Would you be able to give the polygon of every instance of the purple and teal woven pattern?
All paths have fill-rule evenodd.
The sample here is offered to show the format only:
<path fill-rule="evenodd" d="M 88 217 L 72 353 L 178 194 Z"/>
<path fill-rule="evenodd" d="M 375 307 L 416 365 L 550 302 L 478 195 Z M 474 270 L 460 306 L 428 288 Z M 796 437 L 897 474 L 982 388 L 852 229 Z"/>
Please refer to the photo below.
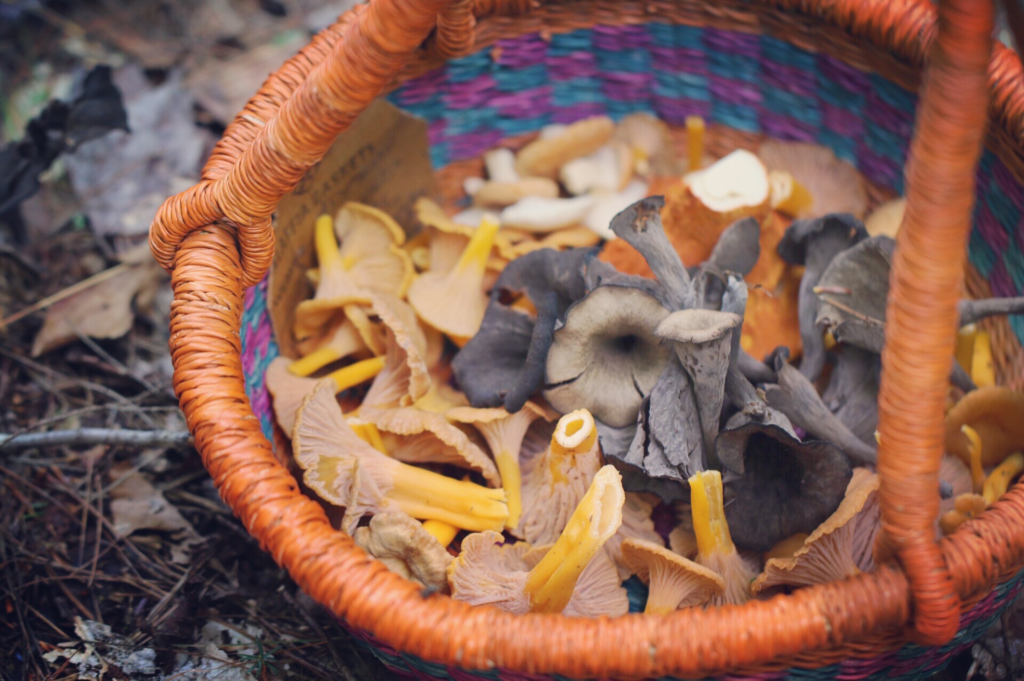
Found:
<path fill-rule="evenodd" d="M 268 278 L 264 277 L 260 283 L 246 290 L 241 327 L 242 351 L 241 359 L 247 394 L 254 413 L 260 421 L 263 434 L 273 444 L 273 416 L 271 399 L 265 384 L 264 375 L 268 364 L 281 353 L 274 338 L 267 303 Z"/>
<path fill-rule="evenodd" d="M 616 118 L 638 111 L 651 112 L 671 124 L 682 124 L 687 115 L 699 115 L 714 123 L 780 138 L 822 143 L 834 149 L 838 155 L 855 163 L 871 182 L 901 190 L 902 168 L 912 130 L 916 97 L 878 75 L 861 72 L 829 56 L 813 54 L 772 37 L 714 29 L 658 23 L 635 26 L 598 27 L 551 36 L 547 42 L 535 33 L 497 42 L 495 59 L 490 49 L 450 62 L 440 69 L 408 82 L 391 96 L 392 102 L 428 120 L 434 163 L 438 168 L 452 161 L 477 156 L 507 136 L 532 131 L 549 123 L 566 123 L 599 113 Z"/>
<path fill-rule="evenodd" d="M 720 677 L 720 681 L 773 681 L 785 679 L 805 679 L 809 680 L 842 679 L 849 681 L 915 681 L 928 678 L 946 667 L 953 657 L 969 648 L 994 624 L 1005 609 L 1015 601 L 1024 586 L 1024 570 L 997 587 L 990 594 L 961 616 L 959 632 L 952 641 L 942 647 L 925 647 L 909 644 L 880 656 L 864 659 L 853 659 L 814 669 L 793 668 L 784 671 Z M 427 679 L 450 679 L 454 681 L 476 681 L 482 679 L 497 681 L 538 681 L 545 679 L 568 680 L 560 676 L 539 676 L 497 669 L 472 672 L 430 663 L 396 650 L 366 633 L 348 626 L 342 619 L 338 622 L 400 678 Z M 676 681 L 675 677 L 662 677 L 657 681 Z M 631 611 L 635 611 L 631 593 Z"/>

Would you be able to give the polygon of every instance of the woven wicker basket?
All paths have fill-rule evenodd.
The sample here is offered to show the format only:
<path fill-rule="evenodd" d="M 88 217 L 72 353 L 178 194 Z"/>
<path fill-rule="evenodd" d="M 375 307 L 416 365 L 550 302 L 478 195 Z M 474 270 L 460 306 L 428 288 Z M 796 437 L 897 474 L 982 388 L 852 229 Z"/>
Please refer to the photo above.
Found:
<path fill-rule="evenodd" d="M 697 678 L 718 674 L 758 677 L 918 678 L 929 674 L 979 637 L 1021 588 L 1024 560 L 1024 489 L 1019 485 L 978 519 L 936 544 L 933 532 L 944 409 L 966 245 L 972 263 L 966 285 L 972 295 L 1019 295 L 1024 281 L 1022 214 L 1024 200 L 1024 92 L 1018 56 L 991 41 L 991 0 L 949 0 L 937 11 L 928 0 L 759 0 L 681 1 L 375 0 L 344 15 L 269 79 L 227 130 L 195 187 L 166 201 L 150 231 L 154 255 L 174 275 L 171 343 L 176 389 L 200 454 L 223 497 L 262 545 L 314 597 L 361 637 L 391 666 L 419 678 Z M 388 572 L 330 526 L 321 506 L 301 494 L 296 481 L 273 455 L 263 369 L 276 353 L 266 311 L 264 277 L 274 251 L 271 216 L 278 202 L 369 102 L 383 94 L 429 121 L 435 165 L 449 175 L 502 139 L 598 113 L 649 111 L 676 125 L 688 114 L 704 115 L 723 144 L 753 144 L 763 136 L 818 141 L 854 163 L 873 187 L 873 197 L 905 191 L 909 204 L 894 268 L 880 408 L 880 498 L 886 536 L 899 561 L 854 578 L 736 607 L 592 620 L 546 615 L 513 616 L 492 608 L 473 608 L 442 596 L 423 597 L 417 587 Z M 1000 382 L 1021 387 L 1024 324 L 990 320 Z M 930 60 L 919 105 L 916 95 L 926 54 Z"/>

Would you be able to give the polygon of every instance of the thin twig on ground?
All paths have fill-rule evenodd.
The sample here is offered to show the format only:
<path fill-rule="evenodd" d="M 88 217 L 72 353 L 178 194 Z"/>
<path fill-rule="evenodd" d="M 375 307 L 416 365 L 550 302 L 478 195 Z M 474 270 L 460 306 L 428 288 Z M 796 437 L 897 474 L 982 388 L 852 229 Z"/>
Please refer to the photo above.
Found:
<path fill-rule="evenodd" d="M 155 430 L 151 431 L 131 430 L 120 430 L 101 428 L 83 428 L 79 429 L 12 435 L 0 434 L 0 451 L 17 451 L 33 448 L 68 446 L 93 446 L 97 445 L 126 446 L 143 448 L 152 447 L 165 447 L 182 448 L 193 444 L 192 435 L 186 431 Z"/>

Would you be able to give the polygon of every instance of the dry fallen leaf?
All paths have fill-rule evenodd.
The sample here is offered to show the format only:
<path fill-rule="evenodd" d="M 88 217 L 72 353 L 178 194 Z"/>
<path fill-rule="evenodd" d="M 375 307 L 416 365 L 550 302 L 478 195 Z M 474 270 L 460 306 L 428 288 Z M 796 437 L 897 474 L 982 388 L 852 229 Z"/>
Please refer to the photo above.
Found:
<path fill-rule="evenodd" d="M 148 245 L 144 244 L 139 248 L 133 249 L 122 256 L 122 263 L 113 268 L 121 270 L 90 287 L 55 303 L 49 308 L 43 325 L 33 343 L 32 356 L 37 357 L 78 338 L 79 334 L 94 338 L 117 338 L 130 331 L 134 317 L 133 300 L 141 309 L 151 304 L 164 274 L 162 270 L 148 254 Z M 146 250 L 146 257 L 141 256 L 139 251 L 144 246 Z"/>
<path fill-rule="evenodd" d="M 111 498 L 110 509 L 113 519 L 114 530 L 120 537 L 125 537 L 139 530 L 157 530 L 171 533 L 170 542 L 171 556 L 173 563 L 186 564 L 190 561 L 190 549 L 194 544 L 202 543 L 202 539 L 195 529 L 181 514 L 142 474 L 136 471 L 131 473 L 110 491 Z M 123 468 L 114 468 L 110 475 L 116 480 L 128 472 Z"/>

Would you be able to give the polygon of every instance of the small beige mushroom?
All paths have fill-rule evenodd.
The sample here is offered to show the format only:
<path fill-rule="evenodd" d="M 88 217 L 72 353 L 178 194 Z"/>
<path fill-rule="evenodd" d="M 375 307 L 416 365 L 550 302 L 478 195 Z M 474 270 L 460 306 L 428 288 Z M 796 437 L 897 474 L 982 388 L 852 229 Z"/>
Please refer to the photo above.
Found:
<path fill-rule="evenodd" d="M 510 149 L 504 148 L 496 148 L 485 153 L 483 157 L 488 179 L 494 182 L 515 182 L 521 179 L 519 174 L 516 170 L 515 154 Z"/>
<path fill-rule="evenodd" d="M 524 198 L 509 206 L 501 212 L 500 223 L 509 227 L 537 233 L 545 233 L 582 223 L 595 204 L 595 197 L 585 195 L 571 198 L 552 198 L 530 197 Z"/>
<path fill-rule="evenodd" d="M 295 461 L 304 472 L 303 479 L 307 486 L 328 503 L 345 507 L 341 528 L 350 534 L 354 532 L 362 516 L 399 511 L 419 520 L 437 520 L 468 531 L 500 530 L 504 526 L 508 513 L 503 490 L 486 488 L 469 482 L 454 480 L 433 472 L 402 463 L 382 453 L 362 440 L 349 426 L 334 396 L 334 384 L 325 380 L 318 383 L 299 408 L 292 434 L 292 445 Z"/>
<path fill-rule="evenodd" d="M 769 180 L 771 187 L 771 196 L 770 203 L 772 208 L 789 217 L 805 214 L 813 203 L 813 198 L 808 190 L 794 178 L 792 174 L 787 171 L 776 169 L 769 171 Z"/>
<path fill-rule="evenodd" d="M 555 178 L 560 168 L 573 159 L 589 155 L 607 143 L 614 130 L 614 123 L 606 116 L 597 116 L 575 122 L 551 137 L 542 136 L 525 146 L 516 157 L 515 168 L 519 175 L 524 177 L 529 176 Z"/>
<path fill-rule="evenodd" d="M 620 476 L 613 466 L 605 466 L 595 477 L 564 530 L 551 547 L 534 548 L 528 543 L 506 544 L 498 532 L 485 532 L 468 536 L 463 540 L 461 554 L 448 568 L 448 578 L 453 598 L 475 605 L 489 604 L 515 614 L 531 612 L 563 613 L 569 616 L 595 617 L 600 615 L 617 616 L 628 612 L 628 599 L 613 565 L 601 548 L 621 523 L 621 506 L 624 500 Z"/>
<path fill-rule="evenodd" d="M 888 236 L 895 239 L 903 221 L 906 207 L 906 197 L 897 197 L 878 206 L 865 220 L 865 227 L 870 236 Z"/>
<path fill-rule="evenodd" d="M 488 184 L 488 181 L 480 177 L 471 176 L 464 179 L 463 182 L 463 190 L 465 194 L 471 197 L 475 196 L 479 192 L 481 188 Z"/>
<path fill-rule="evenodd" d="M 859 219 L 863 219 L 867 206 L 867 195 L 861 176 L 852 165 L 837 158 L 831 149 L 816 144 L 775 140 L 770 140 L 762 144 L 758 152 L 760 158 L 769 169 L 787 171 L 812 195 L 813 203 L 794 217 L 803 218 L 817 217 L 831 213 L 850 213 Z"/>
<path fill-rule="evenodd" d="M 547 178 L 528 177 L 512 182 L 506 182 L 488 181 L 478 187 L 476 192 L 472 194 L 474 206 L 502 207 L 510 206 L 525 198 L 533 197 L 553 199 L 559 196 L 559 188 L 555 182 Z"/>
<path fill-rule="evenodd" d="M 615 216 L 647 195 L 649 186 L 641 180 L 633 180 L 618 192 L 610 192 L 604 191 L 591 193 L 595 201 L 583 221 L 585 226 L 595 234 L 606 240 L 613 240 L 618 237 L 610 230 L 611 221 Z"/>
<path fill-rule="evenodd" d="M 759 158 L 746 150 L 737 149 L 705 169 L 690 173 L 684 178 L 693 196 L 710 211 L 721 214 L 728 214 L 764 205 L 770 200 L 770 184 L 767 170 Z"/>
<path fill-rule="evenodd" d="M 724 591 L 725 583 L 719 575 L 657 544 L 635 539 L 629 539 L 623 542 L 622 548 L 625 561 L 640 580 L 649 585 L 649 593 L 645 610 L 645 614 L 666 614 L 676 610 L 705 604 Z"/>
<path fill-rule="evenodd" d="M 358 528 L 353 536 L 355 544 L 380 561 L 391 571 L 425 588 L 444 593 L 448 591 L 447 569 L 454 558 L 436 538 L 424 529 L 423 524 L 403 513 L 398 512 L 374 515 L 368 526 Z"/>
<path fill-rule="evenodd" d="M 854 543 L 855 519 L 863 509 L 870 496 L 877 491 L 879 484 L 878 476 L 869 472 L 858 476 L 857 484 L 849 486 L 845 497 L 836 511 L 807 538 L 801 548 L 795 552 L 791 558 L 772 558 L 767 561 L 764 571 L 753 583 L 752 592 L 756 593 L 775 586 L 786 585 L 798 587 L 843 580 L 861 572 L 854 558 Z"/>
<path fill-rule="evenodd" d="M 668 126 L 661 120 L 647 113 L 635 113 L 622 118 L 616 127 L 613 139 L 625 142 L 632 152 L 635 173 L 645 178 L 656 177 L 667 177 L 680 175 L 684 165 L 675 152 L 675 144 Z"/>
<path fill-rule="evenodd" d="M 633 169 L 633 152 L 626 143 L 613 140 L 590 155 L 575 159 L 563 165 L 559 172 L 560 181 L 569 193 L 578 196 L 597 190 L 617 192 L 624 188 L 631 178 Z"/>

